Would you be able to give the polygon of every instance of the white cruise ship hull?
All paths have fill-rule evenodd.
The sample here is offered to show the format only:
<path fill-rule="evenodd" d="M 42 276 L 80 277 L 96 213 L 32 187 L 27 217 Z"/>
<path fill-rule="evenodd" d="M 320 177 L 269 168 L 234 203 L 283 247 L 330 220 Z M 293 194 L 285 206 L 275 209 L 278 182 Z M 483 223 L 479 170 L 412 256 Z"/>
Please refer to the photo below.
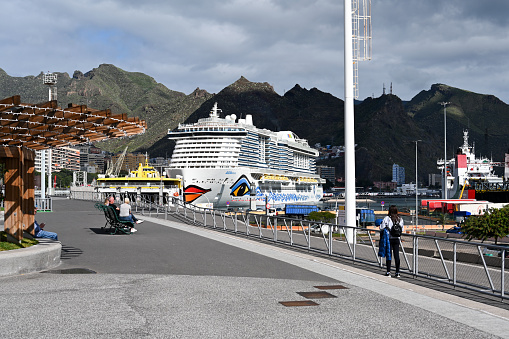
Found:
<path fill-rule="evenodd" d="M 300 138 L 290 131 L 272 131 L 255 127 L 251 114 L 246 114 L 244 119 L 237 119 L 235 114 L 227 115 L 223 118 L 219 117 L 220 110 L 215 102 L 208 118 L 202 118 L 192 124 L 179 124 L 177 130 L 168 132 L 169 138 L 177 141 L 167 173 L 170 177 L 182 180 L 182 199 L 187 203 L 218 208 L 243 207 L 258 208 L 268 205 L 272 208 L 282 208 L 289 204 L 317 204 L 323 195 L 322 181 L 315 173 L 315 160 L 319 152 L 310 147 L 307 140 Z"/>
<path fill-rule="evenodd" d="M 204 206 L 210 206 L 216 208 L 227 208 L 231 207 L 244 208 L 264 208 L 266 202 L 273 208 L 282 208 L 287 204 L 297 204 L 310 205 L 317 204 L 323 195 L 323 191 L 319 177 L 295 173 L 290 174 L 279 171 L 243 168 L 225 169 L 217 169 L 187 168 L 185 169 L 169 169 L 169 175 L 173 178 L 181 178 L 183 188 L 182 199 L 188 203 Z"/>

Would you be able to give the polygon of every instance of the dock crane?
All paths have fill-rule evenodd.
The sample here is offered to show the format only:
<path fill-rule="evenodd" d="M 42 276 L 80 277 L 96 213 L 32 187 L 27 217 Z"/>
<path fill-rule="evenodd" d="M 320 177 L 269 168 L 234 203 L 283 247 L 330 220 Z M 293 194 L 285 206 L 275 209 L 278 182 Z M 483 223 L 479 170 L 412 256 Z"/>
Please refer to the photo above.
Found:
<path fill-rule="evenodd" d="M 105 177 L 117 177 L 119 173 L 122 166 L 123 162 L 124 161 L 126 152 L 127 152 L 128 146 L 126 146 L 124 150 L 120 155 L 116 162 L 113 165 L 112 161 L 110 162 L 108 167 L 105 173 Z"/>

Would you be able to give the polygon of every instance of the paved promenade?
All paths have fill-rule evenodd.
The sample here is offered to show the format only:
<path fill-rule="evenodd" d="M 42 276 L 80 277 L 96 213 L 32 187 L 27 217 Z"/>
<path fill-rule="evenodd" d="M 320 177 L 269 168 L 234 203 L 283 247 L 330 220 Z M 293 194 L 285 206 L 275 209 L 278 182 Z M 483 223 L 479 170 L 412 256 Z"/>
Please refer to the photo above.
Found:
<path fill-rule="evenodd" d="M 105 222 L 103 214 L 93 208 L 93 203 L 63 199 L 54 201 L 54 213 L 38 213 L 36 220 L 47 223 L 46 230 L 58 232 L 62 245 L 62 264 L 44 273 L 36 273 L 0 278 L 0 302 L 3 324 L 0 336 L 4 338 L 313 338 L 394 338 L 486 338 L 509 337 L 509 310 L 443 293 L 413 284 L 409 276 L 398 279 L 384 277 L 381 272 L 372 272 L 310 255 L 231 235 L 174 222 L 139 216 L 145 221 L 134 235 L 109 235 L 100 229 Z M 317 306 L 285 307 L 280 301 L 314 301 Z M 305 297 L 297 292 L 329 292 L 334 298 Z M 323 290 L 314 286 L 345 287 Z"/>

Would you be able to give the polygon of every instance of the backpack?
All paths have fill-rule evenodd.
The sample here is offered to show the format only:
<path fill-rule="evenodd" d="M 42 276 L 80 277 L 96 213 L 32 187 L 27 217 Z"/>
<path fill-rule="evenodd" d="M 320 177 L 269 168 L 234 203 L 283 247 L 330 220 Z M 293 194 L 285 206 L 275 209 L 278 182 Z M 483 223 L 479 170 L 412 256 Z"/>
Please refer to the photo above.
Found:
<path fill-rule="evenodd" d="M 399 222 L 399 220 L 397 223 L 393 224 L 392 228 L 390 230 L 390 235 L 393 237 L 400 237 L 402 233 L 402 228 Z"/>

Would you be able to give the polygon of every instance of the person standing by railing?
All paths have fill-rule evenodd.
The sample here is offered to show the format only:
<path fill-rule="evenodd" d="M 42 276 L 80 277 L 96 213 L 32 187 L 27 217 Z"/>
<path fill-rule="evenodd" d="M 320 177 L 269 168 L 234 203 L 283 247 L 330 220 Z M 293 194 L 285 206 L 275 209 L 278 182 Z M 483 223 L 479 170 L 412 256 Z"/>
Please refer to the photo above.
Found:
<path fill-rule="evenodd" d="M 380 245 L 379 256 L 386 256 L 386 266 L 387 270 L 385 274 L 387 276 L 391 276 L 391 261 L 393 255 L 395 264 L 395 277 L 400 278 L 400 261 L 399 252 L 400 238 L 404 228 L 403 219 L 399 216 L 397 208 L 395 205 L 391 205 L 388 211 L 388 215 L 383 220 L 380 225 L 381 236 Z"/>

